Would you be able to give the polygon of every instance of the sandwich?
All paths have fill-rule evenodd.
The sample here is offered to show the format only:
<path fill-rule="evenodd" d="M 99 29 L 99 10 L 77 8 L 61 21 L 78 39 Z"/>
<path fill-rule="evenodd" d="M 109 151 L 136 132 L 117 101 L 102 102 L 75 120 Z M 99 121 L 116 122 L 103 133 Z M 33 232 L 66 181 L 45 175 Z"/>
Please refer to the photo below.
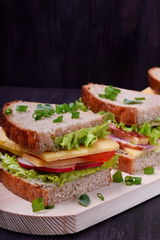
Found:
<path fill-rule="evenodd" d="M 159 147 L 160 139 L 160 96 L 148 94 L 136 91 L 129 90 L 118 88 L 114 88 L 113 86 L 109 86 L 94 84 L 90 84 L 82 86 L 82 101 L 91 111 L 95 113 L 99 113 L 104 115 L 107 113 L 113 114 L 112 121 L 108 125 L 110 129 L 110 137 L 118 143 L 121 148 L 116 151 L 120 154 L 119 163 L 119 169 L 128 173 L 133 174 L 139 171 L 143 170 L 143 168 L 150 166 L 156 166 L 160 164 L 160 145 Z"/>
<path fill-rule="evenodd" d="M 111 181 L 111 177 L 110 170 L 117 167 L 118 159 L 116 151 L 120 147 L 115 141 L 109 138 L 108 126 L 104 121 L 104 116 L 98 115 L 88 111 L 82 102 L 77 101 L 76 103 L 56 105 L 21 101 L 14 101 L 4 105 L 1 116 L 0 141 L 0 158 L 1 162 L 0 171 L 0 180 L 4 185 L 8 189 L 19 196 L 31 202 L 36 198 L 43 198 L 45 207 L 54 204 L 76 197 L 81 193 L 85 193 L 109 185 Z"/>
<path fill-rule="evenodd" d="M 160 68 L 158 67 L 152 67 L 154 68 L 150 68 L 148 71 L 148 82 L 150 87 L 154 93 L 155 94 L 160 94 Z"/>

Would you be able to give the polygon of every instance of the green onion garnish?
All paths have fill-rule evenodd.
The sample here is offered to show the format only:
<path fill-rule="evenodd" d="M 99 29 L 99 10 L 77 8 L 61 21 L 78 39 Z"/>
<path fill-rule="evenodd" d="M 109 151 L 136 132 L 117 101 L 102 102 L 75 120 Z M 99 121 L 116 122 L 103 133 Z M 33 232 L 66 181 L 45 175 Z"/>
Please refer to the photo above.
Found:
<path fill-rule="evenodd" d="M 154 174 L 154 167 L 145 167 L 144 170 L 144 174 L 145 174 L 149 175 Z"/>
<path fill-rule="evenodd" d="M 43 116 L 45 117 L 49 117 L 55 113 L 56 112 L 52 109 L 44 109 L 43 112 Z"/>
<path fill-rule="evenodd" d="M 58 116 L 55 120 L 54 118 L 53 123 L 55 123 L 62 122 L 63 118 L 63 115 L 60 115 L 62 116 Z"/>
<path fill-rule="evenodd" d="M 5 113 L 6 115 L 11 114 L 13 113 L 11 112 L 13 112 L 11 108 L 7 108 L 6 110 L 5 108 Z"/>
<path fill-rule="evenodd" d="M 80 114 L 80 112 L 72 112 L 72 117 L 70 118 L 74 119 L 78 119 Z"/>
<path fill-rule="evenodd" d="M 43 116 L 43 110 L 35 110 L 32 116 L 35 120 L 40 120 Z"/>
<path fill-rule="evenodd" d="M 79 204 L 80 204 L 85 207 L 87 207 L 90 203 L 90 199 L 88 195 L 86 194 L 81 194 L 78 198 L 78 200 Z"/>
<path fill-rule="evenodd" d="M 132 100 L 124 99 L 123 103 L 126 104 L 142 104 L 144 102 L 136 100 Z"/>
<path fill-rule="evenodd" d="M 130 186 L 134 184 L 138 185 L 141 184 L 142 178 L 141 177 L 137 177 L 127 176 L 126 175 L 125 180 L 126 185 Z"/>
<path fill-rule="evenodd" d="M 32 208 L 33 212 L 41 211 L 45 209 L 50 209 L 54 208 L 54 205 L 46 206 L 45 208 L 43 198 L 37 198 L 33 200 L 32 204 Z"/>
<path fill-rule="evenodd" d="M 113 177 L 113 182 L 117 182 L 118 183 L 123 182 L 123 179 L 122 174 L 120 170 L 118 170 L 113 174 L 112 179 Z"/>
<path fill-rule="evenodd" d="M 38 104 L 36 107 L 37 110 L 43 110 L 43 105 L 42 104 Z"/>
<path fill-rule="evenodd" d="M 52 205 L 48 205 L 50 206 L 45 206 L 45 209 L 52 209 L 56 206 Z"/>
<path fill-rule="evenodd" d="M 62 114 L 64 111 L 64 105 L 62 104 L 60 105 L 56 105 L 56 113 L 58 114 Z"/>
<path fill-rule="evenodd" d="M 134 180 L 133 181 L 134 184 L 137 185 L 141 184 L 142 178 L 140 177 L 133 177 Z"/>
<path fill-rule="evenodd" d="M 36 106 L 36 110 L 34 112 L 32 116 L 35 120 L 39 120 L 43 117 L 48 117 L 52 116 L 55 112 L 54 108 L 49 104 L 43 104 L 45 105 L 39 104 Z"/>
<path fill-rule="evenodd" d="M 27 111 L 28 106 L 23 105 L 19 105 L 16 107 L 16 111 L 25 112 Z"/>
<path fill-rule="evenodd" d="M 33 200 L 32 205 L 33 212 L 41 211 L 45 209 L 44 202 L 42 198 L 37 198 Z"/>
<path fill-rule="evenodd" d="M 104 200 L 104 198 L 102 194 L 101 193 L 97 193 L 97 195 L 103 202 Z"/>
<path fill-rule="evenodd" d="M 112 86 L 107 86 L 109 87 L 105 87 L 105 94 L 99 94 L 99 97 L 104 98 L 106 98 L 112 100 L 112 101 L 116 99 L 117 95 L 122 91 L 119 89 L 117 89 Z"/>
<path fill-rule="evenodd" d="M 135 100 L 145 100 L 145 97 L 141 97 L 139 98 L 135 97 Z"/>

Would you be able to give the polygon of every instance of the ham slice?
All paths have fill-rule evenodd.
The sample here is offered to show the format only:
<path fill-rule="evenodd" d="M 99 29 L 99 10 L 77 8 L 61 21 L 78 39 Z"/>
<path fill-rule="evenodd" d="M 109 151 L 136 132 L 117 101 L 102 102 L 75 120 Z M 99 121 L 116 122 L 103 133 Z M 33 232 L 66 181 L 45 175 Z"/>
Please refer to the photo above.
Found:
<path fill-rule="evenodd" d="M 134 131 L 128 132 L 125 131 L 120 128 L 118 128 L 113 124 L 108 124 L 108 125 L 112 131 L 112 134 L 119 138 L 120 138 L 127 141 L 131 143 L 133 143 L 133 145 L 148 145 L 149 141 L 149 140 L 150 139 L 145 136 Z"/>
<path fill-rule="evenodd" d="M 151 150 L 155 148 L 155 146 L 149 144 L 145 145 L 139 144 L 140 145 L 133 144 L 128 141 L 124 139 L 122 139 L 118 137 L 113 134 L 110 134 L 109 137 L 115 141 L 120 145 L 120 149 L 122 149 L 122 150 L 126 147 L 138 150 L 142 150 L 144 151 Z"/>

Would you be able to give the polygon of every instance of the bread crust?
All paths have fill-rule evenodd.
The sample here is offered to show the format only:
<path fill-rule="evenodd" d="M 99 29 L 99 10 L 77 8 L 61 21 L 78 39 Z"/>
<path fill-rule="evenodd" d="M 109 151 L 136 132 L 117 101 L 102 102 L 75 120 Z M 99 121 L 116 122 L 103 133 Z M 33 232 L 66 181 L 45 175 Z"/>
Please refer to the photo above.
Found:
<path fill-rule="evenodd" d="M 82 86 L 82 100 L 87 107 L 92 111 L 95 113 L 96 113 L 100 111 L 110 111 L 115 114 L 116 121 L 118 122 L 122 122 L 127 125 L 137 125 L 137 110 L 136 108 L 132 108 L 125 106 L 118 106 L 113 103 L 107 103 L 102 101 L 93 94 L 91 93 L 90 88 L 91 88 L 93 84 L 91 82 L 90 84 Z"/>
<path fill-rule="evenodd" d="M 8 115 L 5 114 L 5 109 L 9 108 L 12 103 L 19 102 L 18 100 L 5 104 L 2 110 L 1 119 L 1 125 L 3 128 L 5 132 L 7 137 L 11 139 L 16 143 L 20 145 L 25 149 L 29 149 L 30 151 L 39 152 L 40 148 L 40 142 L 39 137 L 36 131 L 30 130 L 31 131 L 26 131 L 26 130 L 20 127 L 17 127 L 14 122 L 12 122 L 8 116 Z"/>
<path fill-rule="evenodd" d="M 133 158 L 131 158 L 128 156 L 124 155 L 120 155 L 119 158 L 119 165 L 118 169 L 121 171 L 126 172 L 130 174 L 134 174 L 134 162 Z"/>
<path fill-rule="evenodd" d="M 8 172 L 2 168 L 0 170 L 0 180 L 6 188 L 13 192 L 15 194 L 21 197 L 26 200 L 31 202 L 36 198 L 43 198 L 44 200 L 44 204 L 47 205 L 48 201 L 47 192 L 46 190 L 39 186 L 34 184 L 30 184 L 30 183 L 25 181 L 21 178 L 15 176 Z"/>
<path fill-rule="evenodd" d="M 148 76 L 149 86 L 158 94 L 160 94 L 160 74 L 159 75 L 158 77 L 156 73 L 158 70 L 159 72 L 160 73 L 160 68 L 156 67 L 152 67 L 154 68 L 150 68 L 148 71 Z"/>

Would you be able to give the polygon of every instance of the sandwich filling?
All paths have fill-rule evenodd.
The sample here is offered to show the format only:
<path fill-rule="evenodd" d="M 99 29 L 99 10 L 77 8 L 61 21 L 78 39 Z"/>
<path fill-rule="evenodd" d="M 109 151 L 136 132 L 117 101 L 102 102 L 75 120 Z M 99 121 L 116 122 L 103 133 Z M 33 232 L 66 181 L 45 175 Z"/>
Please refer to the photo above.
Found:
<path fill-rule="evenodd" d="M 0 128 L 0 148 L 5 150 L 16 155 L 11 156 L 6 153 L 4 154 L 0 153 L 0 158 L 2 161 L 2 167 L 14 175 L 18 177 L 27 178 L 40 179 L 45 182 L 57 182 L 61 186 L 64 182 L 68 182 L 76 179 L 96 172 L 102 170 L 112 167 L 117 169 L 118 163 L 118 156 L 115 152 L 119 147 L 117 143 L 109 138 L 110 137 L 105 137 L 105 139 L 101 139 L 94 143 L 92 147 L 85 148 L 81 145 L 77 151 L 77 149 L 67 150 L 61 150 L 57 152 L 53 152 L 47 151 L 41 154 L 37 154 L 29 152 L 24 149 L 19 145 L 14 142 L 7 137 L 6 136 L 2 128 Z"/>
<path fill-rule="evenodd" d="M 110 128 L 110 132 L 109 136 L 110 138 L 118 143 L 121 150 L 124 150 L 120 153 L 123 153 L 134 159 L 144 154 L 144 153 L 153 152 L 160 152 L 160 118 L 156 119 L 156 120 L 149 123 L 150 122 L 145 122 L 142 124 L 138 125 L 128 126 L 122 123 L 123 122 L 117 123 L 115 119 L 115 115 L 112 113 L 106 113 L 103 111 L 100 112 L 100 114 L 104 115 L 104 116 L 109 114 L 111 116 L 112 114 L 112 120 L 109 124 L 108 122 L 108 127 Z"/>

